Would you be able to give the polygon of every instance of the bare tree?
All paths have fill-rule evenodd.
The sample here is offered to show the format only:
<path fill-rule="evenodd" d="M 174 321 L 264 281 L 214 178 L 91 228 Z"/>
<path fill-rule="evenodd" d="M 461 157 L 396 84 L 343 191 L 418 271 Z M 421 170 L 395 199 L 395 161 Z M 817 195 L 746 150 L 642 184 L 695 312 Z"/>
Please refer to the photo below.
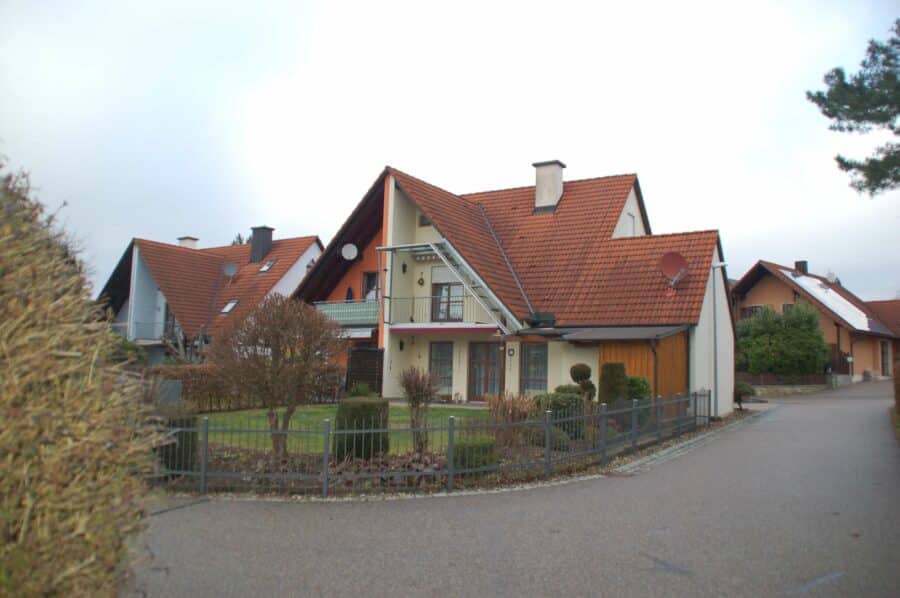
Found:
<path fill-rule="evenodd" d="M 428 444 L 428 439 L 426 429 L 429 404 L 434 401 L 437 395 L 436 383 L 430 373 L 414 366 L 410 366 L 399 373 L 399 383 L 402 388 L 408 404 L 410 413 L 410 425 L 413 430 L 414 450 L 419 453 L 426 452 Z"/>
<path fill-rule="evenodd" d="M 287 430 L 297 406 L 311 401 L 320 396 L 336 392 L 343 373 L 343 367 L 337 360 L 345 349 L 345 342 L 340 336 L 340 328 L 335 322 L 311 306 L 277 294 L 268 297 L 244 319 L 214 339 L 210 349 L 210 360 L 220 368 L 227 387 L 245 396 L 254 397 L 266 408 L 275 456 L 282 460 L 285 455 Z M 280 420 L 278 411 L 283 408 Z"/>

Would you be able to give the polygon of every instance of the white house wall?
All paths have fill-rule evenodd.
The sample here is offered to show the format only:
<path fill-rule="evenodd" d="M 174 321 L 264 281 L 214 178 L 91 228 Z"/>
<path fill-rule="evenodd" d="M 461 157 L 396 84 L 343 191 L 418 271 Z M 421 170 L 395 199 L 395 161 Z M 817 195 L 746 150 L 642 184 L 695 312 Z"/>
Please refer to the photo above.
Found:
<path fill-rule="evenodd" d="M 134 247 L 132 283 L 129 296 L 130 307 L 129 326 L 129 339 L 158 337 L 162 335 L 165 313 L 165 301 L 141 255 L 138 247 Z"/>
<path fill-rule="evenodd" d="M 273 287 L 268 294 L 271 295 L 276 293 L 285 296 L 291 295 L 297 288 L 309 270 L 309 265 L 321 255 L 321 250 L 318 243 L 314 242 L 309 247 Z"/>
<path fill-rule="evenodd" d="M 717 411 L 714 407 L 714 413 L 723 416 L 733 412 L 734 371 L 734 336 L 728 299 L 723 282 L 723 272 L 719 268 L 714 275 L 710 274 L 705 293 L 698 324 L 690 330 L 690 391 L 712 390 L 714 386 L 714 344 L 713 331 L 716 327 L 718 331 L 718 383 L 719 391 Z M 714 317 L 713 311 L 713 293 L 715 289 L 716 295 L 716 313 Z M 715 249 L 713 258 L 714 262 L 721 261 L 721 257 Z M 713 317 L 717 320 L 714 327 Z"/>
<path fill-rule="evenodd" d="M 611 238 L 639 236 L 643 236 L 647 234 L 643 221 L 637 195 L 633 186 L 627 198 L 623 209 Z"/>
<path fill-rule="evenodd" d="M 548 392 L 563 384 L 574 384 L 570 372 L 571 367 L 578 363 L 583 363 L 591 367 L 591 379 L 595 386 L 599 386 L 599 345 L 579 345 L 562 341 L 548 342 Z"/>

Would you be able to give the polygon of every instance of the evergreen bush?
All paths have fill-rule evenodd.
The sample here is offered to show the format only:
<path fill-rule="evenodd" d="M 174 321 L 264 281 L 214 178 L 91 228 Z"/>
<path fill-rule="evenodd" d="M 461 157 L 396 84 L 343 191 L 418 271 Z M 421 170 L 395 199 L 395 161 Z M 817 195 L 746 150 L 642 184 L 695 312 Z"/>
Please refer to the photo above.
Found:
<path fill-rule="evenodd" d="M 389 402 L 384 399 L 358 398 L 345 398 L 338 405 L 333 428 L 333 454 L 336 461 L 342 461 L 352 458 L 368 460 L 377 455 L 389 453 L 390 445 L 390 432 L 353 432 L 357 430 L 389 429 Z M 339 433 L 335 431 L 349 431 Z"/>
<path fill-rule="evenodd" d="M 628 397 L 628 384 L 624 363 L 611 362 L 602 364 L 601 371 L 599 394 L 599 400 L 608 404 L 612 404 Z"/>

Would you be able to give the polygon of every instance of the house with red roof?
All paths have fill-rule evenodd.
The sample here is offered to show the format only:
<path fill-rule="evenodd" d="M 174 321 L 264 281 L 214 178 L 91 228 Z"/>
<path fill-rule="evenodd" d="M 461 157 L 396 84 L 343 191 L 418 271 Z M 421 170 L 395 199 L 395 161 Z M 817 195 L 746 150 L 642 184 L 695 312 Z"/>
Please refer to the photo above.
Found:
<path fill-rule="evenodd" d="M 564 181 L 562 162 L 534 163 L 535 186 L 464 194 L 452 192 L 390 167 L 383 169 L 294 294 L 337 320 L 353 343 L 348 362 L 348 384 L 364 380 L 390 398 L 403 396 L 396 376 L 412 364 L 433 373 L 443 398 L 473 402 L 503 392 L 532 394 L 554 390 L 557 385 L 571 383 L 569 368 L 576 363 L 590 364 L 595 385 L 604 362 L 623 362 L 629 375 L 646 376 L 658 396 L 710 388 L 719 416 L 732 411 L 734 337 L 721 244 L 716 230 L 653 236 L 636 174 Z M 674 254 L 677 272 L 661 272 L 661 259 Z"/>
<path fill-rule="evenodd" d="M 323 250 L 322 242 L 316 236 L 274 239 L 272 227 L 253 227 L 250 243 L 198 249 L 196 237 L 180 237 L 177 245 L 136 238 L 130 242 L 100 294 L 113 314 L 113 328 L 131 340 L 145 347 L 151 364 L 161 363 L 167 352 L 174 349 L 196 354 L 227 325 L 242 318 L 271 293 L 291 296 Z"/>
<path fill-rule="evenodd" d="M 873 307 L 872 303 L 892 303 L 888 302 L 865 302 L 841 284 L 840 280 L 833 275 L 822 276 L 810 273 L 807 260 L 796 261 L 792 267 L 760 259 L 731 289 L 734 314 L 736 321 L 751 316 L 767 307 L 780 314 L 790 309 L 798 302 L 803 302 L 817 309 L 822 333 L 831 350 L 830 369 L 833 375 L 852 381 L 861 381 L 867 377 L 878 378 L 890 378 L 895 351 L 891 341 L 897 338 L 897 329 L 892 330 L 886 322 L 890 321 L 891 309 L 890 305 Z"/>
<path fill-rule="evenodd" d="M 866 304 L 869 308 L 884 325 L 890 330 L 894 337 L 891 348 L 891 353 L 890 357 L 893 362 L 900 360 L 900 299 L 882 300 L 867 301 Z"/>

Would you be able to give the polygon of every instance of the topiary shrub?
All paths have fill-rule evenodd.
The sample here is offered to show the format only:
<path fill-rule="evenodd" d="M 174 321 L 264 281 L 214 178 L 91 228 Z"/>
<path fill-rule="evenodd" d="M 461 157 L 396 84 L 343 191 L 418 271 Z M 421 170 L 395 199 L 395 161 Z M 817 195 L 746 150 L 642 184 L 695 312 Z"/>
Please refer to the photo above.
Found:
<path fill-rule="evenodd" d="M 338 404 L 333 427 L 333 453 L 336 461 L 343 461 L 349 458 L 370 459 L 374 456 L 389 452 L 390 444 L 390 432 L 352 432 L 358 430 L 389 429 L 389 402 L 384 399 L 358 398 L 346 398 Z M 337 431 L 350 431 L 345 433 Z"/>
<path fill-rule="evenodd" d="M 628 394 L 627 378 L 624 363 L 610 362 L 612 363 L 604 363 L 601 368 L 601 372 L 599 394 L 599 401 L 611 404 L 627 398 Z"/>
<path fill-rule="evenodd" d="M 348 396 L 355 397 L 367 397 L 372 393 L 371 389 L 367 383 L 357 382 L 352 385 L 348 393 Z"/>
<path fill-rule="evenodd" d="M 645 377 L 637 376 L 629 376 L 627 379 L 627 398 L 632 400 L 636 399 L 641 400 L 649 398 L 652 396 L 652 388 L 650 382 Z"/>
<path fill-rule="evenodd" d="M 577 363 L 570 368 L 570 376 L 575 383 L 580 385 L 583 382 L 590 379 L 592 371 L 589 365 L 582 363 Z"/>
<path fill-rule="evenodd" d="M 455 442 L 453 460 L 454 466 L 457 470 L 464 469 L 472 469 L 492 466 L 497 464 L 499 461 L 494 438 L 490 437 L 463 437 Z"/>
<path fill-rule="evenodd" d="M 578 396 L 582 396 L 582 389 L 579 385 L 575 384 L 565 384 L 557 386 L 554 390 L 554 393 L 559 394 L 570 394 Z"/>
<path fill-rule="evenodd" d="M 0 352 L 0 544 L 0 596 L 115 596 L 127 572 L 127 537 L 141 530 L 144 511 L 144 477 L 154 471 L 153 447 L 157 432 L 149 426 L 141 402 L 141 389 L 134 378 L 108 361 L 119 343 L 90 294 L 82 266 L 67 237 L 44 215 L 42 205 L 31 197 L 27 177 L 6 175 L 0 162 Z"/>

